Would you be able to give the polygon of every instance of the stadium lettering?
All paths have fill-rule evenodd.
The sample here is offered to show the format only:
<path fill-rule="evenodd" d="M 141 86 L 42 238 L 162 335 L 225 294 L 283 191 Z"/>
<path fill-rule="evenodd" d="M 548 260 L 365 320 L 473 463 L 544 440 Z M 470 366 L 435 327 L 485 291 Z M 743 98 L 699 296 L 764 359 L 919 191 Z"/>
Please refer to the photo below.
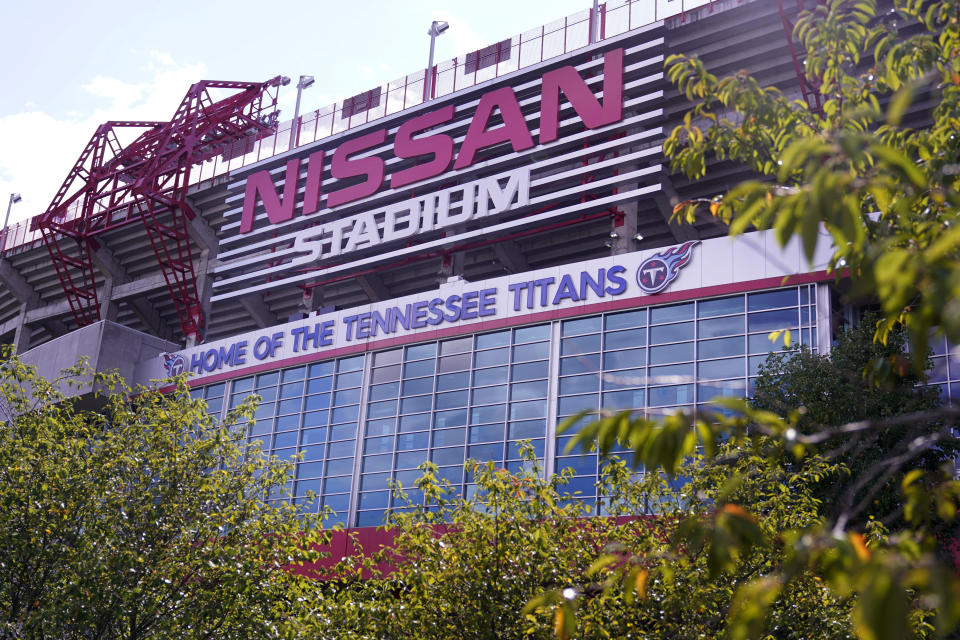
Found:
<path fill-rule="evenodd" d="M 395 136 L 392 150 L 395 157 L 414 160 L 414 166 L 400 170 L 389 177 L 389 188 L 398 188 L 440 175 L 452 168 L 456 170 L 466 169 L 476 163 L 479 151 L 508 142 L 515 153 L 535 147 L 531 129 L 523 115 L 513 89 L 509 86 L 489 91 L 481 96 L 464 139 L 456 156 L 452 137 L 442 133 L 414 137 L 431 128 L 454 120 L 454 105 L 448 105 L 412 118 L 401 124 Z M 594 129 L 621 121 L 623 116 L 623 90 L 624 52 L 621 48 L 606 52 L 603 67 L 603 102 L 597 98 L 575 68 L 568 65 L 546 72 L 542 78 L 541 111 L 538 136 L 541 144 L 559 139 L 560 93 L 564 95 L 587 128 Z M 326 194 L 326 207 L 334 208 L 377 193 L 386 181 L 386 161 L 378 155 L 361 155 L 386 143 L 387 129 L 383 128 L 344 142 L 331 153 L 330 174 L 334 179 L 351 181 L 349 185 Z M 262 202 L 270 224 L 277 224 L 294 218 L 301 159 L 292 159 L 287 162 L 281 196 L 267 170 L 251 174 L 247 179 L 239 233 L 252 232 L 257 202 Z M 308 215 L 319 210 L 322 194 L 324 154 L 322 150 L 310 155 L 307 161 L 307 176 L 300 215 Z M 491 128 L 490 124 L 498 112 L 503 125 Z"/>

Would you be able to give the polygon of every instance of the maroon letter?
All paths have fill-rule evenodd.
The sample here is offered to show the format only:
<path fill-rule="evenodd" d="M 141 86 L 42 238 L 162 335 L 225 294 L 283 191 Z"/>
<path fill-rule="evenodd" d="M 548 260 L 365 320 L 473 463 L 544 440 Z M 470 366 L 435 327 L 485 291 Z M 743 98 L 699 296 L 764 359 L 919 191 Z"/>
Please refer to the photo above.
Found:
<path fill-rule="evenodd" d="M 461 169 L 472 165 L 477 151 L 482 148 L 508 141 L 512 144 L 514 151 L 520 151 L 533 147 L 534 144 L 514 93 L 512 87 L 505 87 L 485 93 L 481 98 L 462 145 L 453 169 Z M 495 107 L 499 107 L 505 125 L 494 129 L 486 130 Z"/>
<path fill-rule="evenodd" d="M 316 212 L 319 208 L 319 202 L 322 179 L 322 172 L 324 156 L 324 151 L 320 150 L 311 154 L 308 159 L 307 174 L 303 204 L 302 215 L 307 215 Z"/>
<path fill-rule="evenodd" d="M 265 170 L 251 175 L 247 180 L 239 233 L 247 233 L 252 230 L 255 216 L 255 210 L 258 193 L 262 201 L 270 223 L 275 224 L 292 219 L 298 184 L 300 159 L 292 159 L 287 162 L 283 196 L 281 200 L 274 186 L 269 172 Z"/>
<path fill-rule="evenodd" d="M 336 150 L 331 162 L 331 173 L 334 178 L 341 179 L 365 175 L 367 179 L 357 184 L 334 191 L 327 196 L 327 207 L 333 208 L 342 204 L 374 194 L 381 186 L 384 176 L 384 162 L 379 156 L 372 156 L 355 160 L 350 160 L 349 155 L 369 149 L 386 141 L 386 129 L 381 129 L 368 134 L 342 143 Z"/>
<path fill-rule="evenodd" d="M 395 172 L 391 178 L 391 188 L 398 188 L 425 179 L 439 175 L 446 171 L 453 157 L 453 141 L 450 136 L 440 133 L 416 139 L 412 138 L 413 134 L 433 126 L 453 120 L 455 106 L 449 105 L 410 119 L 400 126 L 395 136 L 394 153 L 398 158 L 411 158 L 433 154 L 433 159 L 428 162 Z"/>
<path fill-rule="evenodd" d="M 607 52 L 604 57 L 603 102 L 602 106 L 573 66 L 564 66 L 544 74 L 542 81 L 541 116 L 539 142 L 543 143 L 552 141 L 558 138 L 559 115 L 559 91 L 563 92 L 587 128 L 592 129 L 622 120 L 623 111 L 623 84 L 624 52 L 622 48 Z"/>

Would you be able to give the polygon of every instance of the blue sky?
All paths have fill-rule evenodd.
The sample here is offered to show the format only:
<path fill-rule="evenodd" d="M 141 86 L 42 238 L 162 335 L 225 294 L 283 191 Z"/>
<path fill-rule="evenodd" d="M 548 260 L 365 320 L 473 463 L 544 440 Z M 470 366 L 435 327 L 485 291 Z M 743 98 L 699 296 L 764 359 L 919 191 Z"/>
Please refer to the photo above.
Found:
<path fill-rule="evenodd" d="M 108 120 L 168 120 L 190 84 L 202 79 L 261 81 L 282 73 L 295 78 L 302 74 L 316 76 L 317 83 L 304 93 L 302 110 L 314 109 L 426 67 L 429 43 L 426 33 L 432 19 L 448 20 L 452 28 L 437 40 L 436 60 L 448 59 L 590 7 L 590 0 L 355 0 L 351 2 L 273 0 L 222 2 L 176 0 L 127 2 L 100 0 L 80 2 L 37 0 L 31 3 L 6 1 L 0 2 L 0 187 L 0 205 L 5 209 L 10 192 L 21 192 L 23 201 L 13 207 L 12 222 L 43 212 L 97 125 Z M 282 119 L 292 118 L 295 90 L 292 84 L 281 92 Z"/>

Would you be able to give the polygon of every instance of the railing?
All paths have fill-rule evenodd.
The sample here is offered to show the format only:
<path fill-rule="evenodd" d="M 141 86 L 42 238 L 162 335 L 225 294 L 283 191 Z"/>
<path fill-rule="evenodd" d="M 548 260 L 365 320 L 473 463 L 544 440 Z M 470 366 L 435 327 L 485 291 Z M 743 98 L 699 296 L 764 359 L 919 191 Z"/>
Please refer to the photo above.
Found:
<path fill-rule="evenodd" d="M 441 62 L 433 66 L 432 100 L 587 46 L 593 18 L 591 8 L 511 37 L 509 55 L 499 55 L 496 63 L 468 73 L 464 56 Z M 419 70 L 380 87 L 380 102 L 372 108 L 343 116 L 343 103 L 337 103 L 303 114 L 298 120 L 298 128 L 293 147 L 299 147 L 418 105 L 424 102 L 426 70 Z M 718 0 L 613 0 L 599 5 L 599 36 L 601 40 L 711 4 Z M 218 156 L 194 168 L 191 174 L 191 184 L 198 184 L 228 175 L 233 171 L 289 150 L 292 120 L 280 123 L 275 133 L 257 142 L 249 153 L 227 160 Z M 31 231 L 29 219 L 10 226 L 2 239 L 3 252 L 41 239 L 40 233 Z M 76 206 L 67 212 L 66 220 L 75 218 L 79 211 Z"/>

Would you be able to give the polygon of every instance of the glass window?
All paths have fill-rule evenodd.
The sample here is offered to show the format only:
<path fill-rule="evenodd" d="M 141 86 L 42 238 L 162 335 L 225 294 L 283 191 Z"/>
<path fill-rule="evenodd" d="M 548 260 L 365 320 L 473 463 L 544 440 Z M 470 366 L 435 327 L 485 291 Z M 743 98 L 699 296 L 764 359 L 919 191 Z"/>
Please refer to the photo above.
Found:
<path fill-rule="evenodd" d="M 698 370 L 699 378 L 704 379 L 720 378 L 741 377 L 745 376 L 745 371 L 746 363 L 743 357 L 704 361 L 698 363 Z"/>
<path fill-rule="evenodd" d="M 444 373 L 454 371 L 458 371 L 471 368 L 471 354 L 466 353 L 448 356 L 441 357 L 439 363 L 438 371 Z"/>
<path fill-rule="evenodd" d="M 694 360 L 694 344 L 691 342 L 660 346 L 655 346 L 650 348 L 650 364 L 660 364 L 674 362 Z"/>
<path fill-rule="evenodd" d="M 427 414 L 415 414 L 411 415 L 400 417 L 398 430 L 403 433 L 404 432 L 424 430 L 429 428 L 430 422 L 430 416 Z"/>
<path fill-rule="evenodd" d="M 322 475 L 323 463 L 321 462 L 303 462 L 297 465 L 297 479 L 318 477 Z"/>
<path fill-rule="evenodd" d="M 561 355 L 573 355 L 600 351 L 601 347 L 601 334 L 591 334 L 572 338 L 563 338 L 561 342 Z"/>
<path fill-rule="evenodd" d="M 351 389 L 342 391 L 336 391 L 333 397 L 335 406 L 343 406 L 343 405 L 359 403 L 361 396 L 361 392 L 360 388 Z"/>
<path fill-rule="evenodd" d="M 507 459 L 516 459 L 521 457 L 521 449 L 523 445 L 523 441 L 515 441 L 507 443 Z M 533 448 L 534 455 L 538 458 L 543 458 L 545 451 L 545 440 L 541 439 L 530 441 L 530 444 Z"/>
<path fill-rule="evenodd" d="M 349 499 L 349 495 L 344 495 L 324 496 L 323 501 L 323 505 L 329 507 L 334 511 L 345 515 L 348 509 Z"/>
<path fill-rule="evenodd" d="M 798 292 L 796 288 L 748 294 L 748 310 L 753 311 L 798 305 Z"/>
<path fill-rule="evenodd" d="M 694 303 L 690 302 L 681 304 L 659 307 L 655 307 L 650 310 L 650 325 L 683 320 L 688 320 L 693 318 Z"/>
<path fill-rule="evenodd" d="M 746 345 L 745 337 L 739 336 L 738 337 L 724 338 L 698 342 L 699 358 L 713 358 L 737 355 L 741 355 L 745 353 Z"/>
<path fill-rule="evenodd" d="M 467 388 L 469 384 L 470 375 L 469 371 L 441 375 L 437 376 L 436 383 L 436 387 L 437 391 L 443 391 Z"/>
<path fill-rule="evenodd" d="M 540 342 L 521 345 L 514 347 L 513 352 L 513 361 L 517 362 L 544 359 L 549 357 L 549 342 Z"/>
<path fill-rule="evenodd" d="M 397 454 L 397 460 L 396 465 L 397 469 L 414 469 L 414 471 L 406 474 L 396 473 L 396 480 L 403 482 L 404 486 L 412 486 L 416 479 L 422 475 L 422 471 L 415 469 L 417 467 L 427 461 L 427 452 L 424 450 L 410 451 Z"/>
<path fill-rule="evenodd" d="M 434 434 L 432 446 L 437 447 L 455 446 L 464 444 L 465 436 L 465 428 L 456 428 L 454 429 L 443 429 L 435 431 Z"/>
<path fill-rule="evenodd" d="M 557 469 L 561 470 L 569 468 L 573 470 L 575 475 L 597 475 L 597 459 L 596 455 L 585 454 L 577 456 L 557 457 Z M 570 488 L 569 485 L 563 490 L 569 492 Z"/>
<path fill-rule="evenodd" d="M 303 427 L 311 427 L 325 425 L 328 423 L 328 419 L 329 413 L 327 409 L 320 409 L 322 410 L 311 411 L 304 414 Z M 310 406 L 311 398 L 307 398 L 307 407 L 309 410 Z"/>
<path fill-rule="evenodd" d="M 770 333 L 760 333 L 749 336 L 748 341 L 749 353 L 762 353 L 780 350 L 785 348 L 786 331 L 778 335 L 775 340 L 770 340 Z M 799 338 L 799 334 L 796 327 L 789 329 L 792 342 L 796 342 Z"/>
<path fill-rule="evenodd" d="M 325 426 L 320 428 L 310 429 L 306 429 L 303 431 L 302 444 L 308 444 L 323 443 L 326 441 L 327 429 Z"/>
<path fill-rule="evenodd" d="M 426 344 L 407 346 L 405 354 L 405 360 L 409 361 L 427 358 L 433 358 L 436 354 L 436 343 L 426 343 Z"/>
<path fill-rule="evenodd" d="M 351 372 L 353 373 L 338 374 L 336 382 L 336 388 L 337 390 L 360 386 L 362 379 L 362 371 Z"/>
<path fill-rule="evenodd" d="M 661 387 L 654 387 L 649 389 L 650 406 L 657 406 L 683 404 L 694 402 L 694 387 L 691 383 L 685 385 L 681 385 Z"/>
<path fill-rule="evenodd" d="M 643 326 L 646 324 L 647 313 L 647 309 L 642 309 L 605 315 L 605 329 L 611 330 Z"/>
<path fill-rule="evenodd" d="M 436 394 L 436 409 L 449 409 L 459 407 L 465 407 L 468 402 L 468 389 L 441 393 Z"/>
<path fill-rule="evenodd" d="M 310 461 L 311 460 L 320 460 L 324 457 L 325 451 L 325 445 L 321 444 L 303 447 L 301 447 L 300 452 L 304 460 Z"/>
<path fill-rule="evenodd" d="M 255 393 L 260 396 L 261 402 L 271 402 L 276 400 L 277 392 L 277 387 L 270 387 L 268 388 L 258 389 Z"/>
<path fill-rule="evenodd" d="M 378 491 L 380 492 L 364 493 L 360 495 L 359 505 L 359 509 L 379 509 L 387 507 L 389 499 L 389 491 Z M 383 512 L 373 512 L 374 516 L 368 516 L 371 520 L 375 517 L 382 521 L 383 517 Z M 363 519 L 364 514 L 358 514 L 358 519 Z"/>
<path fill-rule="evenodd" d="M 506 364 L 509 359 L 509 348 L 499 348 L 475 353 L 474 358 L 474 366 L 478 368 Z"/>
<path fill-rule="evenodd" d="M 355 446 L 355 444 L 352 440 L 348 441 L 338 442 L 330 444 L 328 450 L 330 458 L 336 458 L 349 456 L 353 457 Z"/>
<path fill-rule="evenodd" d="M 645 368 L 635 368 L 637 369 L 622 370 L 611 373 L 605 373 L 602 378 L 603 382 L 602 386 L 604 390 L 612 390 L 629 387 L 644 386 L 647 382 L 647 372 Z"/>
<path fill-rule="evenodd" d="M 409 362 L 404 365 L 404 377 L 409 378 L 421 376 L 428 376 L 433 375 L 435 368 L 435 361 L 432 359 L 421 361 Z"/>
<path fill-rule="evenodd" d="M 698 334 L 699 338 L 710 338 L 728 335 L 744 334 L 744 319 L 742 315 L 703 320 L 699 321 Z"/>
<path fill-rule="evenodd" d="M 515 420 L 530 419 L 546 416 L 546 400 L 535 400 L 526 402 L 515 402 L 510 405 L 510 419 Z"/>
<path fill-rule="evenodd" d="M 367 491 L 381 489 L 387 489 L 391 474 L 388 472 L 383 473 L 374 473 L 364 474 L 360 480 L 360 491 Z"/>
<path fill-rule="evenodd" d="M 501 384 L 507 381 L 508 371 L 507 367 L 497 367 L 488 369 L 479 369 L 474 372 L 474 386 L 482 386 L 496 384 Z"/>
<path fill-rule="evenodd" d="M 508 389 L 507 385 L 500 385 L 496 386 L 492 386 L 477 388 L 472 391 L 473 400 L 472 404 L 476 405 L 485 404 L 489 404 L 506 402 Z"/>
<path fill-rule="evenodd" d="M 441 428 L 466 425 L 467 419 L 467 410 L 466 408 L 452 410 L 435 412 L 433 424 L 434 428 Z"/>
<path fill-rule="evenodd" d="M 256 379 L 256 385 L 258 389 L 270 386 L 274 386 L 278 383 L 279 377 L 279 373 L 275 371 L 268 373 L 258 375 Z"/>
<path fill-rule="evenodd" d="M 318 393 L 330 391 L 332 386 L 332 377 L 325 377 L 310 380 L 307 385 L 307 389 L 306 393 L 310 395 Z"/>
<path fill-rule="evenodd" d="M 479 443 L 504 440 L 504 424 L 493 424 L 487 425 L 471 427 L 470 432 L 470 443 Z"/>
<path fill-rule="evenodd" d="M 366 454 L 383 453 L 392 451 L 393 443 L 393 436 L 386 436 L 384 437 L 367 438 L 364 444 L 364 453 Z"/>
<path fill-rule="evenodd" d="M 581 355 L 562 358 L 560 366 L 560 374 L 563 375 L 593 373 L 599 372 L 601 368 L 600 354 L 593 354 L 589 355 Z"/>
<path fill-rule="evenodd" d="M 748 314 L 748 329 L 750 332 L 763 331 L 773 331 L 796 326 L 798 323 L 798 313 L 796 308 L 754 313 Z"/>
<path fill-rule="evenodd" d="M 547 380 L 536 381 L 521 383 L 514 383 L 511 387 L 511 400 L 517 401 L 520 400 L 529 400 L 537 398 L 544 398 L 547 393 Z"/>
<path fill-rule="evenodd" d="M 604 369 L 611 369 L 632 368 L 644 365 L 646 361 L 646 350 L 642 348 L 609 352 L 604 353 L 603 361 L 604 363 Z"/>
<path fill-rule="evenodd" d="M 509 330 L 484 334 L 476 336 L 476 350 L 484 349 L 509 345 L 510 341 L 510 333 Z"/>
<path fill-rule="evenodd" d="M 605 340 L 604 349 L 609 350 L 638 347 L 645 345 L 646 337 L 646 328 L 638 328 L 636 329 L 612 332 L 608 332 L 605 336 Z"/>
<path fill-rule="evenodd" d="M 470 421 L 471 424 L 480 424 L 504 421 L 506 405 L 502 404 L 497 405 L 490 405 L 479 407 L 475 407 L 471 410 Z"/>
<path fill-rule="evenodd" d="M 392 464 L 392 454 L 387 454 L 383 455 L 364 456 L 363 471 L 365 473 L 371 472 L 390 471 Z"/>
<path fill-rule="evenodd" d="M 599 393 L 589 394 L 565 397 L 558 400 L 558 415 L 566 416 L 574 414 L 584 410 L 596 410 L 599 405 Z"/>
<path fill-rule="evenodd" d="M 402 359 L 402 349 L 393 349 L 395 350 L 383 351 L 374 354 L 373 361 L 374 366 L 392 365 L 400 363 Z"/>
<path fill-rule="evenodd" d="M 340 424 L 329 428 L 331 440 L 341 440 L 349 438 L 355 438 L 357 434 L 357 426 L 356 421 L 352 423 Z"/>
<path fill-rule="evenodd" d="M 694 367 L 693 363 L 685 363 L 683 364 L 678 364 L 650 367 L 649 372 L 649 384 L 674 384 L 688 382 L 692 381 L 694 374 Z"/>
<path fill-rule="evenodd" d="M 337 423 L 357 420 L 359 413 L 359 405 L 352 405 L 354 406 L 343 407 L 334 409 L 331 413 L 331 423 Z"/>
<path fill-rule="evenodd" d="M 424 395 L 422 396 L 415 396 L 401 399 L 400 408 L 402 414 L 410 413 L 425 412 L 431 410 L 432 400 L 432 395 Z"/>
<path fill-rule="evenodd" d="M 396 419 L 391 417 L 391 418 L 371 420 L 367 422 L 366 434 L 369 436 L 376 435 L 383 435 L 395 433 L 396 428 Z"/>
<path fill-rule="evenodd" d="M 660 344 L 694 339 L 694 324 L 691 322 L 684 323 L 673 324 L 658 326 L 652 326 L 650 329 L 650 344 Z"/>
<path fill-rule="evenodd" d="M 586 375 L 574 376 L 561 378 L 559 382 L 559 393 L 563 395 L 596 391 L 601 377 L 597 374 L 588 374 Z"/>
<path fill-rule="evenodd" d="M 359 355 L 340 359 L 337 364 L 337 368 L 338 372 L 360 371 L 363 367 L 365 355 Z"/>
<path fill-rule="evenodd" d="M 312 378 L 329 375 L 333 373 L 333 361 L 324 362 L 311 364 L 308 369 L 308 377 Z"/>
<path fill-rule="evenodd" d="M 568 320 L 562 322 L 562 336 L 568 336 L 579 335 L 598 332 L 601 330 L 601 325 L 602 317 L 598 316 Z"/>
<path fill-rule="evenodd" d="M 519 343 L 550 339 L 550 325 L 546 324 L 536 326 L 519 328 L 514 330 L 514 343 Z"/>
<path fill-rule="evenodd" d="M 393 382 L 389 383 L 371 386 L 369 400 L 376 401 L 391 398 L 396 398 L 399 391 L 399 382 Z"/>
<path fill-rule="evenodd" d="M 299 435 L 299 431 L 290 431 L 288 432 L 280 433 L 275 436 L 273 446 L 276 449 L 296 446 Z"/>
<path fill-rule="evenodd" d="M 322 486 L 322 479 L 315 479 L 313 480 L 299 481 L 296 485 L 296 495 L 303 496 L 310 492 L 316 494 L 320 493 Z"/>
<path fill-rule="evenodd" d="M 717 397 L 745 397 L 746 385 L 744 379 L 739 380 L 719 381 L 698 385 L 698 394 L 701 402 L 709 401 Z"/>
<path fill-rule="evenodd" d="M 698 317 L 703 318 L 734 314 L 742 314 L 744 310 L 744 298 L 742 294 L 736 296 L 700 301 L 698 304 Z"/>
<path fill-rule="evenodd" d="M 301 381 L 305 378 L 306 368 L 302 366 L 283 370 L 281 376 L 281 382 L 284 383 Z"/>
<path fill-rule="evenodd" d="M 301 396 L 303 393 L 303 388 L 304 386 L 302 381 L 298 382 L 281 385 L 279 395 L 280 399 L 288 399 Z"/>
<path fill-rule="evenodd" d="M 629 390 L 610 392 L 604 393 L 602 399 L 602 407 L 608 409 L 614 410 L 633 409 L 643 408 L 644 404 L 644 389 L 636 389 L 634 390 Z"/>
<path fill-rule="evenodd" d="M 546 426 L 546 420 L 525 420 L 523 421 L 511 422 L 508 429 L 509 439 L 515 439 L 536 438 L 545 436 Z"/>
<path fill-rule="evenodd" d="M 400 379 L 402 368 L 400 364 L 376 368 L 373 371 L 371 375 L 371 380 L 374 384 L 384 382 L 394 381 Z"/>
<path fill-rule="evenodd" d="M 468 457 L 480 462 L 492 460 L 493 461 L 502 461 L 503 457 L 503 443 L 493 443 L 487 444 L 473 445 L 469 447 Z"/>
<path fill-rule="evenodd" d="M 233 381 L 232 386 L 232 391 L 234 394 L 250 392 L 253 388 L 253 377 L 249 377 L 238 379 Z"/>
<path fill-rule="evenodd" d="M 350 476 L 342 476 L 338 477 L 333 477 L 327 478 L 324 488 L 325 493 L 336 493 L 347 492 L 350 490 L 351 478 Z"/>
<path fill-rule="evenodd" d="M 461 465 L 464 460 L 464 450 L 462 446 L 439 449 L 432 450 L 431 457 L 432 461 L 439 466 L 450 465 Z"/>
<path fill-rule="evenodd" d="M 548 364 L 545 360 L 541 362 L 533 362 L 513 365 L 512 370 L 512 381 L 522 381 L 540 378 L 546 378 L 548 373 Z"/>
<path fill-rule="evenodd" d="M 429 393 L 433 390 L 434 379 L 430 376 L 425 378 L 417 378 L 404 380 L 402 386 L 402 393 L 404 396 Z"/>
<path fill-rule="evenodd" d="M 404 433 L 397 436 L 397 451 L 406 451 L 425 448 L 427 447 L 429 438 L 429 432 L 425 431 L 424 432 L 408 433 Z"/>
<path fill-rule="evenodd" d="M 441 355 L 457 354 L 466 352 L 471 350 L 473 339 L 472 337 L 465 337 L 445 341 L 441 343 L 440 348 Z"/>
<path fill-rule="evenodd" d="M 333 475 L 348 474 L 352 472 L 353 466 L 353 458 L 352 457 L 335 460 L 328 460 L 326 467 L 326 475 Z M 349 475 L 346 479 L 347 483 L 343 491 L 349 490 Z M 352 445 L 351 447 L 351 452 L 352 454 Z"/>

